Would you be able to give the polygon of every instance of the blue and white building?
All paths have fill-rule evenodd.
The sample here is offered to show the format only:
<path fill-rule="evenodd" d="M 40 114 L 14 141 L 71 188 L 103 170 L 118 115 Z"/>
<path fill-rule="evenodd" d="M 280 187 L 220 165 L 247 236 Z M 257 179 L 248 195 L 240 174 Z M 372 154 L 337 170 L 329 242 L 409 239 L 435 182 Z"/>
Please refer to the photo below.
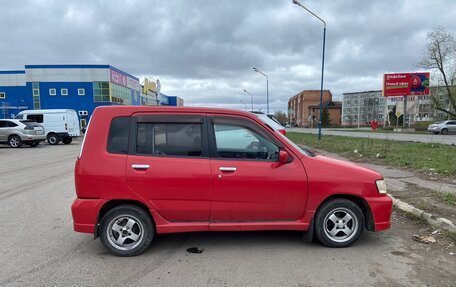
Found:
<path fill-rule="evenodd" d="M 169 105 L 167 96 L 161 94 L 157 104 L 157 99 L 145 100 L 149 96 L 141 94 L 141 85 L 138 78 L 126 72 L 109 65 L 26 65 L 24 70 L 0 71 L 0 118 L 9 118 L 13 117 L 22 110 L 29 109 L 74 109 L 79 113 L 81 127 L 85 126 L 93 111 L 97 106 L 114 105 L 142 105 L 155 104 Z"/>

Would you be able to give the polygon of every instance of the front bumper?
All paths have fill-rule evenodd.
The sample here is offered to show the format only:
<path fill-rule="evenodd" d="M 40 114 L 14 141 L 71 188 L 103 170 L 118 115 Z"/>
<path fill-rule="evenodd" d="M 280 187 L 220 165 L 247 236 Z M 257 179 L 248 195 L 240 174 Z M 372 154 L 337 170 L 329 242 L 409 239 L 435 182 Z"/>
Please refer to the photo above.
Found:
<path fill-rule="evenodd" d="M 441 128 L 439 127 L 428 127 L 428 129 L 426 129 L 430 132 L 441 132 Z"/>
<path fill-rule="evenodd" d="M 387 229 L 391 227 L 391 218 L 393 203 L 392 199 L 386 195 L 385 196 L 373 197 L 366 198 L 366 200 L 369 205 L 371 210 L 374 223 L 374 230 L 379 231 Z"/>
<path fill-rule="evenodd" d="M 73 219 L 74 230 L 77 232 L 90 233 L 94 233 L 96 226 L 100 210 L 106 201 L 102 199 L 82 199 L 76 198 L 73 203 L 71 207 Z"/>

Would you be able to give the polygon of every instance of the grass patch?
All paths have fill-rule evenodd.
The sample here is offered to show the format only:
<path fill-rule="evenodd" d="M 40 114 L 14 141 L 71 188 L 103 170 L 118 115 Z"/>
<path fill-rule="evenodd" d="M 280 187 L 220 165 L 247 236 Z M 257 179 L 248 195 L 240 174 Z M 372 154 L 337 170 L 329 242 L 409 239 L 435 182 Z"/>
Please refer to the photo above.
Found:
<path fill-rule="evenodd" d="M 444 193 L 442 196 L 444 202 L 449 205 L 456 205 L 456 196 L 454 194 L 447 192 L 449 193 Z"/>
<path fill-rule="evenodd" d="M 420 172 L 433 173 L 448 177 L 456 177 L 456 147 L 452 145 L 448 145 L 433 143 L 423 143 L 405 142 L 382 139 L 361 138 L 325 135 L 319 143 L 316 135 L 310 134 L 292 132 L 288 132 L 287 135 L 293 142 L 315 149 L 319 149 L 340 154 L 351 159 L 368 159 L 378 161 L 386 165 L 397 167 L 406 167 Z M 357 153 L 353 153 L 356 149 Z"/>

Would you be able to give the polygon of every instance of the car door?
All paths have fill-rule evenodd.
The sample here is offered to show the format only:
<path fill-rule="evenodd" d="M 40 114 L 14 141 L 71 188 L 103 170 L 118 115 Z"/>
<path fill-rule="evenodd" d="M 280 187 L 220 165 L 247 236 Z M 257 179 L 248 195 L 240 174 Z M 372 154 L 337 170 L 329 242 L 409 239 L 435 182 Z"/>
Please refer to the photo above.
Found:
<path fill-rule="evenodd" d="M 204 115 L 178 115 L 174 114 L 155 116 L 145 114 L 132 117 L 129 151 L 126 168 L 127 185 L 135 192 L 148 201 L 159 214 L 165 219 L 172 222 L 208 222 L 210 214 L 211 192 L 210 162 L 208 157 L 206 124 Z"/>
<path fill-rule="evenodd" d="M 9 128 L 9 122 L 10 121 L 0 120 L 0 142 L 6 142 L 8 140 Z"/>
<path fill-rule="evenodd" d="M 307 177 L 303 166 L 299 159 L 290 154 L 289 162 L 281 166 L 277 164 L 280 149 L 286 149 L 277 138 L 271 135 L 272 129 L 269 133 L 261 126 L 250 119 L 241 119 L 233 117 L 213 116 L 210 121 L 209 128 L 210 132 L 211 164 L 213 188 L 211 216 L 211 222 L 270 221 L 293 221 L 303 217 L 307 199 Z"/>
<path fill-rule="evenodd" d="M 456 132 L 456 121 L 449 121 L 447 124 L 448 129 L 449 133 L 451 133 L 455 134 Z"/>

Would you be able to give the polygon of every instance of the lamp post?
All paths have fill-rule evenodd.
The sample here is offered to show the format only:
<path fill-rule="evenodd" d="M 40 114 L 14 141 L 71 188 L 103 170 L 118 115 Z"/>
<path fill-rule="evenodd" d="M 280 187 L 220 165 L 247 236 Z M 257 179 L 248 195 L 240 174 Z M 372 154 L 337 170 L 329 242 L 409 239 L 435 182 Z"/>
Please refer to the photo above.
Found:
<path fill-rule="evenodd" d="M 247 110 L 246 106 L 247 107 L 246 103 L 242 100 L 239 101 L 244 104 L 244 108 L 245 112 Z"/>
<path fill-rule="evenodd" d="M 250 93 L 245 89 L 244 88 L 244 92 L 251 96 L 251 111 L 255 110 L 253 108 L 253 95 Z"/>
<path fill-rule="evenodd" d="M 321 140 L 322 117 L 322 105 L 323 89 L 324 69 L 324 65 L 325 47 L 326 27 L 326 22 L 310 10 L 304 6 L 298 1 L 296 0 L 292 0 L 292 3 L 297 5 L 303 8 L 304 9 L 319 20 L 324 24 L 323 34 L 323 38 L 322 59 L 322 64 L 321 79 L 320 100 L 320 110 L 318 128 L 318 140 Z"/>
<path fill-rule="evenodd" d="M 268 76 L 264 73 L 255 67 L 253 67 L 253 70 L 258 73 L 259 73 L 264 76 L 266 77 L 267 91 L 267 114 L 269 114 L 269 101 L 268 84 Z"/>

